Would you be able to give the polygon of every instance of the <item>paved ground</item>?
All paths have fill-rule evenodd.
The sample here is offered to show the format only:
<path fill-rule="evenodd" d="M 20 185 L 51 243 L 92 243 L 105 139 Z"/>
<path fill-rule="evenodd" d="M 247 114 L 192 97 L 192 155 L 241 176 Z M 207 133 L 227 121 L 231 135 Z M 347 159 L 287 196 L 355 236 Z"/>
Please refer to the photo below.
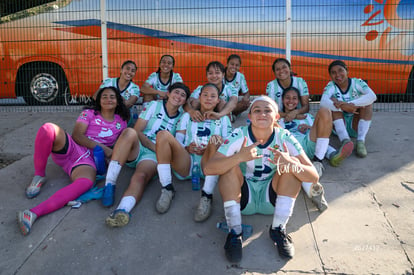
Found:
<path fill-rule="evenodd" d="M 325 187 L 330 208 L 320 215 L 310 201 L 301 193 L 296 203 L 294 213 L 288 225 L 288 230 L 295 242 L 296 252 L 294 259 L 287 261 L 279 257 L 268 236 L 268 228 L 272 220 L 271 216 L 256 215 L 243 217 L 243 222 L 253 226 L 253 235 L 244 242 L 243 259 L 238 266 L 233 266 L 226 261 L 223 248 L 226 234 L 215 228 L 216 223 L 224 220 L 222 202 L 216 190 L 212 215 L 205 223 L 193 223 L 192 216 L 200 194 L 192 191 L 190 182 L 176 182 L 177 193 L 170 211 L 163 215 L 156 214 L 154 205 L 160 191 L 158 183 L 154 181 L 147 190 L 143 199 L 133 211 L 130 225 L 120 229 L 110 229 L 103 222 L 112 209 L 101 208 L 100 202 L 94 201 L 87 203 L 78 210 L 67 207 L 39 219 L 35 224 L 30 235 L 23 237 L 17 227 L 15 219 L 15 211 L 33 207 L 69 182 L 68 177 L 51 161 L 47 168 L 48 183 L 37 198 L 30 200 L 25 198 L 24 189 L 33 176 L 32 158 L 34 137 L 37 130 L 44 122 L 55 122 L 70 132 L 79 111 L 69 112 L 40 113 L 2 112 L 0 120 L 0 159 L 17 160 L 0 170 L 0 274 L 277 274 L 413 274 L 414 267 L 414 112 L 391 113 L 378 111 L 374 115 L 374 120 L 367 139 L 368 158 L 360 159 L 353 155 L 339 168 L 327 167 L 321 181 Z M 128 168 L 124 168 L 118 182 L 117 203 L 133 172 Z M 238 118 L 237 124 L 244 122 L 246 117 Z"/>

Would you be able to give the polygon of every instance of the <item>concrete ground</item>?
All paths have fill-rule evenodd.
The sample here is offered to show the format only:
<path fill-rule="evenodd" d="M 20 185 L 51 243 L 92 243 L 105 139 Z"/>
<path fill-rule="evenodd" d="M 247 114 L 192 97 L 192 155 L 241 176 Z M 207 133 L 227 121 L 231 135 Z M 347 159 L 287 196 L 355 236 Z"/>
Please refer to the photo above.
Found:
<path fill-rule="evenodd" d="M 177 192 L 171 208 L 165 215 L 157 214 L 155 204 L 160 192 L 160 186 L 155 180 L 149 185 L 142 200 L 132 212 L 130 224 L 123 228 L 112 229 L 106 226 L 104 220 L 115 207 L 108 209 L 102 207 L 99 201 L 93 201 L 83 205 L 77 210 L 66 207 L 37 220 L 28 236 L 22 236 L 16 224 L 16 211 L 30 208 L 41 202 L 69 182 L 68 176 L 51 161 L 47 168 L 48 181 L 37 198 L 29 200 L 24 196 L 24 189 L 31 180 L 34 172 L 32 161 L 34 137 L 38 128 L 45 122 L 55 122 L 70 133 L 79 110 L 71 112 L 2 112 L 0 119 L 0 157 L 5 163 L 0 170 L 0 274 L 413 274 L 414 267 L 414 112 L 390 112 L 376 111 L 367 140 L 368 157 L 360 159 L 353 155 L 338 168 L 331 167 L 327 164 L 321 182 L 325 186 L 329 209 L 321 215 L 303 193 L 298 197 L 294 211 L 287 228 L 295 243 L 296 255 L 290 262 L 280 258 L 268 235 L 268 228 L 272 221 L 272 216 L 255 215 L 243 217 L 243 223 L 253 225 L 253 235 L 243 242 L 243 258 L 239 265 L 232 265 L 225 259 L 223 247 L 227 235 L 216 228 L 216 223 L 224 220 L 222 202 L 216 189 L 212 215 L 205 223 L 195 223 L 192 218 L 201 193 L 191 190 L 190 181 L 175 181 Z M 118 202 L 132 175 L 132 169 L 123 168 L 118 183 L 116 198 Z M 246 115 L 237 120 L 237 126 L 246 121 Z M 334 145 L 337 138 L 332 138 Z"/>

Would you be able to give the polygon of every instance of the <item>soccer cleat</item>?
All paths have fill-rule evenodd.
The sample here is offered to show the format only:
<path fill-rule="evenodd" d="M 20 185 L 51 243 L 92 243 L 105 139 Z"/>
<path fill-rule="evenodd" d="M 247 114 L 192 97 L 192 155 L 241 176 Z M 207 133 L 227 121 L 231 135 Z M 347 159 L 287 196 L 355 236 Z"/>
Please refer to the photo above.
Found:
<path fill-rule="evenodd" d="M 108 185 L 105 185 L 102 198 L 102 205 L 106 207 L 111 207 L 114 203 L 115 192 L 116 186 L 111 184 L 106 184 Z"/>
<path fill-rule="evenodd" d="M 26 197 L 30 199 L 36 197 L 40 192 L 41 187 L 43 186 L 46 181 L 46 179 L 47 178 L 36 175 L 33 178 L 31 183 L 27 186 L 25 191 L 26 195 Z"/>
<path fill-rule="evenodd" d="M 156 204 L 156 209 L 158 213 L 162 214 L 168 211 L 172 202 L 175 192 L 176 191 L 170 190 L 165 189 L 167 188 L 162 188 L 161 190 L 161 194 Z"/>
<path fill-rule="evenodd" d="M 280 227 L 278 227 L 274 229 L 271 227 L 269 229 L 269 234 L 274 243 L 277 247 L 280 256 L 282 256 L 290 259 L 293 258 L 295 251 L 294 247 L 293 242 L 290 236 L 286 234 L 286 231 L 279 226 Z"/>
<path fill-rule="evenodd" d="M 232 229 L 230 233 L 228 233 L 225 245 L 224 247 L 225 251 L 226 258 L 231 262 L 236 263 L 240 262 L 242 258 L 242 233 L 238 234 L 237 235 L 233 229 Z"/>
<path fill-rule="evenodd" d="M 207 197 L 208 196 L 201 196 L 198 207 L 197 208 L 194 216 L 194 220 L 197 222 L 201 222 L 205 220 L 209 217 L 211 213 L 212 203 L 212 199 Z"/>
<path fill-rule="evenodd" d="M 127 212 L 123 209 L 117 209 L 107 217 L 105 221 L 108 226 L 113 227 L 122 227 L 128 224 L 131 216 L 130 213 Z"/>
<path fill-rule="evenodd" d="M 367 152 L 364 141 L 360 141 L 358 140 L 356 144 L 356 155 L 361 158 L 365 158 L 367 156 Z"/>
<path fill-rule="evenodd" d="M 37 218 L 37 215 L 29 210 L 25 210 L 23 211 L 19 211 L 17 214 L 17 222 L 22 234 L 25 235 L 29 234 L 31 230 L 31 228 L 33 224 Z"/>
<path fill-rule="evenodd" d="M 345 159 L 349 156 L 350 156 L 353 150 L 354 146 L 353 142 L 351 140 L 347 139 L 345 139 L 342 143 L 341 147 L 334 153 L 333 154 L 330 159 L 330 164 L 335 167 L 338 167 L 342 162 Z"/>
<path fill-rule="evenodd" d="M 323 186 L 319 183 L 315 185 L 312 185 L 311 194 L 312 195 L 311 199 L 312 203 L 316 206 L 319 211 L 321 212 L 325 211 L 328 207 L 328 204 L 324 196 L 324 190 Z"/>
<path fill-rule="evenodd" d="M 319 161 L 316 161 L 312 162 L 312 163 L 316 170 L 319 176 L 319 178 L 321 178 L 325 169 L 325 168 L 322 162 Z"/>

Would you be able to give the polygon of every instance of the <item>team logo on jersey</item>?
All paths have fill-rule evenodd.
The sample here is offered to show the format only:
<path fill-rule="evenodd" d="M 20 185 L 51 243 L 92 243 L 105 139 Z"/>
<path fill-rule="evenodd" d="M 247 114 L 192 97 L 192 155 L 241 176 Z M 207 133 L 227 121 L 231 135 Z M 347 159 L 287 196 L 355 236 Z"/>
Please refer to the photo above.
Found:
<path fill-rule="evenodd" d="M 117 130 L 121 129 L 121 125 L 118 121 L 116 124 L 116 128 Z"/>
<path fill-rule="evenodd" d="M 357 93 L 356 89 L 353 89 L 352 93 L 352 97 L 354 98 L 358 97 L 358 91 Z"/>
<path fill-rule="evenodd" d="M 101 125 L 102 124 L 102 120 L 98 118 L 97 119 L 96 117 L 95 122 L 97 125 Z"/>
<path fill-rule="evenodd" d="M 87 116 L 88 116 L 86 112 L 82 112 L 80 116 L 78 117 L 81 119 L 86 120 Z"/>
<path fill-rule="evenodd" d="M 276 97 L 280 98 L 281 96 L 281 92 L 277 92 L 276 95 Z"/>

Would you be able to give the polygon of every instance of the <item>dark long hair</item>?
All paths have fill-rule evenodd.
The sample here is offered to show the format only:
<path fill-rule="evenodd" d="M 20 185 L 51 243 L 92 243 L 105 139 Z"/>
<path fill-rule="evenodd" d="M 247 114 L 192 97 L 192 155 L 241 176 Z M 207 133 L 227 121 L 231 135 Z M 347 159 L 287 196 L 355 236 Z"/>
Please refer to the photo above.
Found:
<path fill-rule="evenodd" d="M 275 60 L 272 65 L 272 70 L 275 74 L 275 67 L 276 63 L 281 62 L 282 62 L 288 65 L 288 68 L 289 66 L 291 76 L 295 76 L 298 74 L 294 72 L 293 72 L 291 68 L 291 63 L 285 58 L 279 58 L 275 59 Z"/>
<path fill-rule="evenodd" d="M 329 75 L 330 73 L 330 72 L 332 68 L 332 67 L 337 65 L 341 66 L 346 70 L 348 71 L 348 68 L 346 64 L 341 60 L 336 60 L 332 62 L 331 62 L 328 68 Z"/>
<path fill-rule="evenodd" d="M 136 67 L 134 68 L 137 69 L 137 66 L 135 62 L 131 60 L 126 60 L 126 62 L 125 60 L 121 66 L 121 69 L 128 64 L 132 64 Z"/>
<path fill-rule="evenodd" d="M 210 87 L 214 87 L 217 92 L 218 98 L 220 95 L 220 91 L 218 87 L 216 85 L 212 83 L 207 83 L 204 85 L 203 86 L 200 91 L 200 98 L 202 93 L 205 89 L 205 88 Z M 214 109 L 215 112 L 219 111 L 217 110 L 219 103 L 217 103 Z M 201 109 L 201 104 L 200 107 Z"/>
<path fill-rule="evenodd" d="M 241 66 L 242 60 L 241 62 L 241 57 L 239 55 L 235 54 L 231 54 L 227 59 L 227 64 L 228 64 L 230 60 L 234 59 L 238 59 L 240 63 Z"/>
<path fill-rule="evenodd" d="M 168 92 L 170 93 L 173 91 L 171 90 L 177 89 L 181 89 L 185 91 L 186 95 L 186 99 L 188 100 L 189 96 L 190 98 L 191 92 L 188 86 L 181 82 L 177 82 L 173 84 L 168 87 Z"/>
<path fill-rule="evenodd" d="M 101 112 L 101 100 L 102 94 L 105 89 L 108 89 L 113 90 L 116 96 L 117 104 L 115 111 L 115 114 L 117 114 L 125 121 L 129 121 L 130 116 L 130 112 L 129 110 L 124 103 L 124 101 L 120 91 L 118 88 L 111 86 L 107 87 L 105 87 L 98 90 L 97 96 L 93 106 L 85 107 L 85 109 L 91 109 L 95 110 L 95 114 L 97 112 Z"/>
<path fill-rule="evenodd" d="M 300 91 L 295 87 L 290 87 L 285 89 L 284 89 L 282 93 L 282 109 L 284 113 L 285 111 L 285 107 L 283 103 L 283 100 L 287 92 L 293 90 L 291 91 L 295 91 L 298 97 L 299 100 L 301 98 L 300 93 Z"/>
<path fill-rule="evenodd" d="M 223 64 L 221 62 L 217 61 L 213 61 L 209 63 L 206 67 L 206 72 L 208 72 L 208 71 L 211 67 L 218 68 L 224 75 L 225 73 L 225 68 Z"/>
<path fill-rule="evenodd" d="M 160 65 L 161 61 L 164 57 L 168 57 L 172 58 L 173 63 L 173 67 L 174 69 L 175 64 L 175 60 L 173 56 L 168 54 L 163 55 L 160 59 L 159 63 Z M 171 83 L 173 76 L 173 69 L 170 72 L 169 79 L 168 83 Z M 159 74 L 161 71 L 161 69 L 160 66 L 156 72 L 157 73 Z"/>

